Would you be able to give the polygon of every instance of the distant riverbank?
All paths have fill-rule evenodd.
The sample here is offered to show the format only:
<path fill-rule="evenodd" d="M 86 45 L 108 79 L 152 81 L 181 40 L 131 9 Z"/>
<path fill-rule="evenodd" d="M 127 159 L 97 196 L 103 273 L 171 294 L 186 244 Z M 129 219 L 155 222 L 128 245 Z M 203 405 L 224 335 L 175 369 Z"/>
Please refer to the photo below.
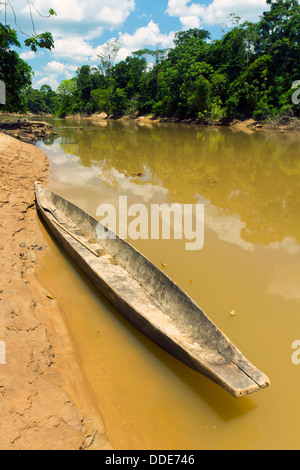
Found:
<path fill-rule="evenodd" d="M 90 116 L 77 114 L 63 117 L 59 117 L 49 114 L 35 115 L 31 113 L 24 115 L 15 113 L 11 114 L 0 114 L 0 117 L 11 119 L 23 118 L 31 119 L 36 118 L 41 119 L 54 118 L 70 120 L 71 119 L 76 120 L 103 121 L 110 120 L 117 121 L 134 122 L 142 124 L 145 123 L 168 123 L 185 124 L 202 125 L 213 127 L 228 127 L 249 133 L 250 132 L 260 131 L 275 132 L 300 132 L 300 119 L 289 116 L 280 116 L 272 118 L 269 118 L 263 121 L 258 121 L 253 119 L 241 120 L 202 120 L 171 118 L 161 117 L 152 115 L 142 116 L 130 116 L 126 115 L 122 116 L 109 116 L 103 112 L 101 113 L 96 113 Z"/>

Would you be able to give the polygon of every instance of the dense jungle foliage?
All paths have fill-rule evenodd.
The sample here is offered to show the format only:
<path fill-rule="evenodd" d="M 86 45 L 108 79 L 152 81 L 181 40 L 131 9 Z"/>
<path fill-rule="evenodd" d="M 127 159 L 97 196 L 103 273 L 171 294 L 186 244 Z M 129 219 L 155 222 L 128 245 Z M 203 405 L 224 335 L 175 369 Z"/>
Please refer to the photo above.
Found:
<path fill-rule="evenodd" d="M 110 41 L 99 59 L 99 67 L 83 65 L 78 69 L 75 77 L 62 82 L 55 92 L 46 84 L 39 90 L 32 89 L 30 67 L 10 48 L 18 43 L 16 32 L 0 24 L 0 78 L 9 84 L 7 109 L 13 111 L 26 109 L 34 113 L 50 113 L 63 117 L 67 115 L 83 114 L 90 115 L 96 112 L 104 112 L 109 115 L 120 116 L 126 114 L 131 116 L 152 114 L 158 116 L 182 119 L 219 120 L 252 118 L 262 120 L 270 116 L 287 115 L 300 116 L 300 106 L 295 98 L 300 81 L 300 8 L 298 0 L 266 0 L 271 8 L 263 14 L 257 23 L 240 22 L 240 18 L 232 15 L 233 27 L 217 40 L 211 40 L 209 32 L 199 29 L 177 32 L 174 41 L 174 47 L 165 51 L 140 50 L 115 65 L 111 57 L 116 57 L 119 45 L 117 41 Z"/>

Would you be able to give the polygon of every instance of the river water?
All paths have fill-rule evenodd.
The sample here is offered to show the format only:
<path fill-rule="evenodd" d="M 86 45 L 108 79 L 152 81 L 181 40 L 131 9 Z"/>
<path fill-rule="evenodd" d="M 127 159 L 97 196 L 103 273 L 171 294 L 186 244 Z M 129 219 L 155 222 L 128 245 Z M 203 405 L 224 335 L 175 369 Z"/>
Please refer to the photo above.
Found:
<path fill-rule="evenodd" d="M 115 449 L 298 449 L 300 425 L 300 365 L 292 363 L 293 343 L 300 338 L 300 135 L 249 133 L 234 130 L 183 125 L 54 120 L 56 135 L 37 145 L 49 156 L 51 167 L 50 188 L 94 216 L 99 205 L 108 202 L 118 209 L 119 196 L 127 196 L 129 205 L 139 203 L 150 209 L 152 203 L 204 204 L 205 223 L 203 248 L 196 251 L 187 251 L 186 240 L 128 240 L 184 289 L 225 333 L 252 363 L 270 377 L 272 387 L 237 401 L 219 387 L 166 354 L 127 323 L 91 285 L 40 224 L 45 240 L 50 246 L 41 259 L 38 275 L 42 283 L 54 294 L 62 309 L 78 359 L 95 404 L 103 416 L 107 433 Z"/>

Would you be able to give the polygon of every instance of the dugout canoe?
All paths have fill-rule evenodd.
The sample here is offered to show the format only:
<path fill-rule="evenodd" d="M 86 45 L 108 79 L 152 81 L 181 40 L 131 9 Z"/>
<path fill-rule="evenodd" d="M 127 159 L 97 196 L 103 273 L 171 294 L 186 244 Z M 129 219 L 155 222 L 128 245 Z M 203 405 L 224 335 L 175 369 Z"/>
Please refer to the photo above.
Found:
<path fill-rule="evenodd" d="M 202 374 L 221 386 L 236 398 L 247 395 L 267 387 L 270 383 L 269 378 L 250 363 L 218 327 L 214 324 L 197 304 L 177 285 L 166 275 L 126 241 L 107 229 L 95 219 L 73 204 L 36 182 L 36 202 L 39 213 L 51 232 L 96 287 L 123 316 L 140 331 L 163 349 L 192 369 Z M 108 232 L 109 237 L 104 240 L 97 237 L 99 227 Z"/>

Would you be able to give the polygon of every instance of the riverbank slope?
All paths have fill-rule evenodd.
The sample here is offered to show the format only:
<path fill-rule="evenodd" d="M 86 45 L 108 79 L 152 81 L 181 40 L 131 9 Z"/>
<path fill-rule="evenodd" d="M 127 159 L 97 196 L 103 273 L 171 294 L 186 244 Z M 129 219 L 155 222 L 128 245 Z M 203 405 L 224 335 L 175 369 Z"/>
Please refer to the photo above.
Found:
<path fill-rule="evenodd" d="M 33 145 L 24 143 L 10 136 L 0 133 L 0 306 L 0 340 L 5 343 L 6 357 L 0 364 L 0 392 L 2 405 L 0 411 L 0 450 L 49 450 L 110 449 L 111 447 L 105 434 L 102 420 L 91 401 L 79 367 L 57 301 L 36 280 L 34 267 L 46 246 L 38 225 L 35 206 L 34 183 L 37 180 L 47 184 L 49 173 L 49 163 L 46 155 Z"/>

